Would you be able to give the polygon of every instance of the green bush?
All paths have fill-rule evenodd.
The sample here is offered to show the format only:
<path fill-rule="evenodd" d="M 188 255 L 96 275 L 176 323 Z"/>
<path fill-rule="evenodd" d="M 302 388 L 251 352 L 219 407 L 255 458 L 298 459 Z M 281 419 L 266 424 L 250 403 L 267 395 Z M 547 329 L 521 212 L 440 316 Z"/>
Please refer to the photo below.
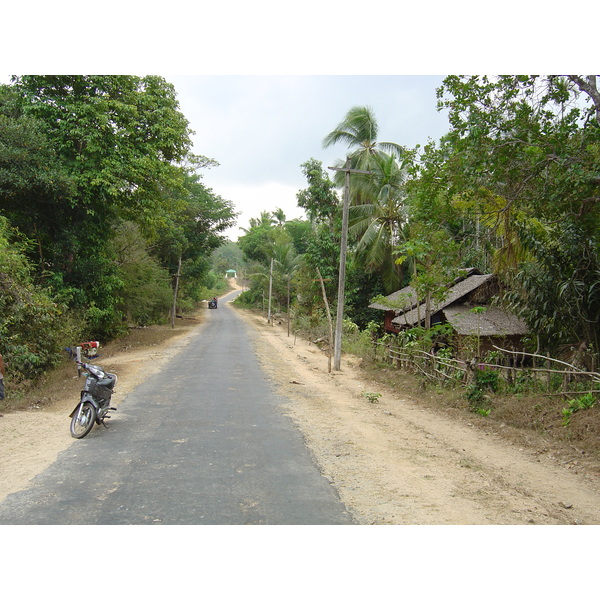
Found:
<path fill-rule="evenodd" d="M 37 378 L 64 358 L 64 348 L 79 338 L 82 329 L 77 316 L 71 313 L 63 303 L 53 296 L 51 291 L 35 284 L 32 275 L 33 271 L 25 255 L 28 243 L 11 228 L 5 218 L 0 217 L 0 352 L 4 357 L 7 373 L 7 379 L 13 384 Z"/>
<path fill-rule="evenodd" d="M 472 384 L 468 386 L 465 395 L 468 401 L 470 410 L 485 416 L 489 415 L 490 411 L 491 400 L 486 393 L 491 391 L 495 393 L 499 390 L 500 376 L 498 372 L 490 369 L 476 370 Z"/>

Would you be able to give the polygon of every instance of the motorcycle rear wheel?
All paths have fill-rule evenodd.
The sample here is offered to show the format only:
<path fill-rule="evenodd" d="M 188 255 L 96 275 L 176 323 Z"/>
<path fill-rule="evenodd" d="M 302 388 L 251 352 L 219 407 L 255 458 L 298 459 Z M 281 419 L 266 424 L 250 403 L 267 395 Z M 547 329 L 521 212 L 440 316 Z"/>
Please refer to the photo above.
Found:
<path fill-rule="evenodd" d="M 70 426 L 70 434 L 75 438 L 80 439 L 84 437 L 90 432 L 94 425 L 96 420 L 96 408 L 89 402 L 84 402 L 80 408 L 78 408 L 72 418 Z"/>

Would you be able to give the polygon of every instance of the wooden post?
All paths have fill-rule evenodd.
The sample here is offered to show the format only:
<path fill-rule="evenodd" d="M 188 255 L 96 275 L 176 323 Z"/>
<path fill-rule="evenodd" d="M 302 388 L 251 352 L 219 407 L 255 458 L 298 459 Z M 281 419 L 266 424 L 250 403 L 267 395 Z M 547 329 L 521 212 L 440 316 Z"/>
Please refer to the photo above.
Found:
<path fill-rule="evenodd" d="M 178 263 L 178 267 L 175 284 L 172 312 L 171 325 L 173 329 L 175 327 L 176 309 L 177 298 L 178 294 L 179 281 L 181 272 L 182 258 L 180 253 Z"/>
<path fill-rule="evenodd" d="M 288 272 L 287 287 L 287 334 L 288 338 L 290 335 L 290 317 L 291 319 L 290 310 L 290 280 L 291 276 Z"/>
<path fill-rule="evenodd" d="M 269 287 L 268 306 L 268 310 L 267 323 L 271 323 L 272 319 L 271 318 L 271 308 L 272 288 L 273 266 L 273 258 L 271 258 L 270 267 Z"/>
<path fill-rule="evenodd" d="M 349 199 L 350 195 L 350 173 L 371 174 L 371 172 L 353 169 L 350 168 L 350 159 L 348 156 L 344 168 L 329 167 L 330 170 L 341 171 L 345 171 L 345 180 L 343 204 L 342 235 L 341 242 L 337 307 L 334 348 L 334 370 L 341 371 L 341 350 L 343 319 L 343 312 L 345 301 L 345 280 L 348 228 Z"/>
<path fill-rule="evenodd" d="M 329 329 L 329 337 L 328 360 L 328 372 L 331 372 L 331 363 L 333 340 L 333 330 L 330 310 L 324 284 L 324 280 L 322 276 L 318 267 L 316 268 L 320 283 L 324 302 L 325 306 Z"/>

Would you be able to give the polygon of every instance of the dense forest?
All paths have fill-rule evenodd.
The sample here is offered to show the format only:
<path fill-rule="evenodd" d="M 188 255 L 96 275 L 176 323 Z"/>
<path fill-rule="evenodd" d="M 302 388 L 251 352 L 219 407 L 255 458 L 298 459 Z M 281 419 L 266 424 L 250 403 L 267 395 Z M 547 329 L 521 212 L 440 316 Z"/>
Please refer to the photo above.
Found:
<path fill-rule="evenodd" d="M 189 123 L 179 109 L 175 88 L 160 77 L 106 76 L 21 76 L 0 87 L 0 353 L 7 357 L 13 379 L 34 378 L 60 360 L 64 346 L 82 338 L 113 339 L 129 326 L 157 323 L 167 320 L 178 280 L 178 310 L 190 309 L 221 283 L 224 269 L 235 268 L 248 284 L 240 302 L 262 307 L 270 286 L 277 311 L 290 311 L 298 327 L 326 320 L 322 286 L 331 306 L 336 300 L 341 238 L 343 171 L 330 171 L 313 157 L 299 165 L 307 185 L 297 193 L 297 204 L 305 210 L 306 218 L 290 220 L 278 208 L 258 213 L 236 243 L 225 240 L 222 233 L 236 221 L 235 207 L 202 184 L 202 170 L 216 166 L 215 160 L 191 154 Z M 356 327 L 373 331 L 382 314 L 367 307 L 373 298 L 410 284 L 422 295 L 440 296 L 462 267 L 496 274 L 503 290 L 497 301 L 527 321 L 531 349 L 556 356 L 564 346 L 578 344 L 598 359 L 600 300 L 600 97 L 596 76 L 448 76 L 438 90 L 438 109 L 447 114 L 451 130 L 442 138 L 411 149 L 397 141 L 379 141 L 376 115 L 368 106 L 352 106 L 322 142 L 340 148 L 340 164 L 361 172 L 351 174 L 345 316 Z"/>

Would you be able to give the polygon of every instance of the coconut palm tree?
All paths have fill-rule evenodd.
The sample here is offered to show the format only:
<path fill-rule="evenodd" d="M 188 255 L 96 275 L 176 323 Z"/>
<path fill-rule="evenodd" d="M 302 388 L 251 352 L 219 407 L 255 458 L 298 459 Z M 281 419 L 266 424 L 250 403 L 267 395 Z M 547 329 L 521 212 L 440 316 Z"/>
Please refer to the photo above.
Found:
<path fill-rule="evenodd" d="M 282 226 L 285 224 L 286 220 L 286 216 L 282 208 L 276 208 L 276 210 L 271 213 L 272 218 L 277 226 Z"/>
<path fill-rule="evenodd" d="M 369 271 L 381 271 L 384 288 L 391 292 L 398 288 L 401 277 L 401 267 L 395 264 L 393 249 L 399 242 L 400 228 L 405 219 L 403 204 L 403 189 L 406 173 L 399 161 L 404 154 L 404 148 L 397 143 L 376 141 L 379 129 L 372 109 L 367 106 L 357 106 L 350 109 L 343 120 L 323 141 L 324 147 L 344 142 L 351 151 L 348 155 L 351 168 L 370 171 L 371 175 L 351 174 L 350 234 L 357 240 L 356 259 Z M 339 186 L 343 185 L 344 171 L 337 171 L 334 179 Z M 337 167 L 344 165 L 344 161 L 338 161 Z"/>
<path fill-rule="evenodd" d="M 352 168 L 368 170 L 372 158 L 383 152 L 399 158 L 403 155 L 404 148 L 398 144 L 390 142 L 378 142 L 377 137 L 379 128 L 372 109 L 367 106 L 355 106 L 349 110 L 342 122 L 323 139 L 323 147 L 326 148 L 334 144 L 343 143 L 347 145 L 348 149 L 352 150 L 348 156 Z M 336 176 L 336 184 L 339 178 L 343 179 L 343 173 L 338 172 Z"/>
<path fill-rule="evenodd" d="M 385 289 L 389 294 L 397 289 L 401 283 L 402 267 L 395 262 L 394 248 L 401 242 L 401 229 L 406 221 L 404 205 L 406 170 L 393 156 L 383 153 L 378 153 L 372 157 L 370 165 L 371 175 L 356 175 L 353 181 L 354 191 L 362 199 L 362 203 L 350 206 L 349 233 L 356 240 L 355 255 L 358 262 L 368 271 L 380 271 Z"/>
<path fill-rule="evenodd" d="M 303 259 L 303 255 L 299 255 L 295 252 L 292 241 L 281 241 L 277 243 L 273 243 L 269 249 L 269 253 L 276 265 L 277 271 L 286 282 L 287 290 L 287 317 L 288 337 L 290 334 L 290 303 L 291 279 L 293 275 L 299 267 Z"/>

